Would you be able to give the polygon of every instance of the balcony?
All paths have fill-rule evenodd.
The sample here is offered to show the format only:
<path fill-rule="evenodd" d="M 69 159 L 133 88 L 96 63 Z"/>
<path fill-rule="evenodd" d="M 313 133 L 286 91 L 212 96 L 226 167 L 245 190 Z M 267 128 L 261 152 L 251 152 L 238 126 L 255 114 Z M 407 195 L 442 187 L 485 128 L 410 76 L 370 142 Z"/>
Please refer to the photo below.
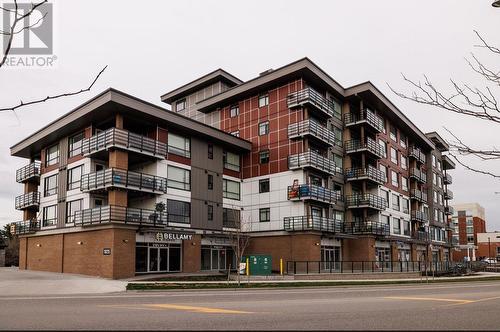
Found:
<path fill-rule="evenodd" d="M 451 190 L 447 189 L 444 192 L 444 198 L 445 200 L 449 200 L 453 199 L 453 192 Z"/>
<path fill-rule="evenodd" d="M 379 196 L 372 194 L 368 193 L 366 194 L 357 194 L 346 196 L 346 200 L 347 208 L 371 208 L 379 210 L 385 210 L 388 206 L 386 199 Z"/>
<path fill-rule="evenodd" d="M 376 143 L 376 141 L 368 137 L 365 143 L 359 140 L 353 139 L 355 140 L 350 140 L 345 142 L 345 147 L 346 153 L 368 152 L 372 154 L 375 158 L 380 159 L 385 157 L 385 152 L 382 146 Z"/>
<path fill-rule="evenodd" d="M 29 164 L 17 170 L 16 171 L 16 182 L 21 183 L 23 183 L 31 180 L 35 180 L 38 182 L 40 178 L 41 162 L 37 161 L 34 162 Z"/>
<path fill-rule="evenodd" d="M 386 236 L 390 234 L 390 229 L 389 225 L 369 220 L 365 220 L 363 221 L 357 221 L 350 223 L 345 223 L 345 232 L 350 234 L 359 235 L 373 235 Z"/>
<path fill-rule="evenodd" d="M 413 240 L 415 240 L 415 242 L 427 243 L 430 239 L 430 235 L 428 232 L 424 231 L 413 231 L 412 236 Z"/>
<path fill-rule="evenodd" d="M 413 199 L 423 203 L 427 203 L 427 193 L 421 191 L 417 189 L 412 189 L 410 192 L 410 199 Z"/>
<path fill-rule="evenodd" d="M 412 211 L 411 214 L 411 219 L 412 221 L 421 222 L 428 222 L 429 220 L 428 215 L 425 213 L 421 211 Z"/>
<path fill-rule="evenodd" d="M 28 192 L 30 193 L 23 194 L 15 198 L 15 207 L 17 210 L 21 210 L 33 208 L 39 209 L 38 208 L 40 204 L 40 193 L 38 192 Z"/>
<path fill-rule="evenodd" d="M 10 224 L 10 230 L 11 234 L 16 235 L 32 234 L 40 230 L 40 225 L 39 221 L 35 220 L 26 220 L 24 221 L 16 222 Z"/>
<path fill-rule="evenodd" d="M 445 174 L 445 176 L 443 178 L 443 183 L 447 185 L 453 184 L 452 183 L 452 179 L 451 175 L 447 174 Z"/>
<path fill-rule="evenodd" d="M 410 168 L 410 178 L 413 178 L 418 181 L 424 184 L 427 182 L 427 177 L 426 173 L 416 168 Z"/>
<path fill-rule="evenodd" d="M 110 188 L 123 188 L 143 192 L 161 194 L 166 193 L 167 189 L 167 180 L 166 178 L 130 171 L 113 168 L 84 175 L 81 176 L 81 191 L 86 192 L 101 191 Z"/>
<path fill-rule="evenodd" d="M 297 216 L 293 217 L 284 217 L 284 229 L 289 232 L 296 231 L 318 231 L 332 233 L 343 233 L 344 231 L 343 222 L 338 220 L 330 219 L 331 218 L 312 216 Z"/>
<path fill-rule="evenodd" d="M 339 114 L 340 110 L 336 110 L 333 102 L 327 99 L 322 95 L 318 92 L 310 88 L 307 88 L 302 90 L 292 93 L 288 95 L 287 102 L 288 108 L 293 109 L 299 107 L 309 106 L 311 111 L 322 117 L 332 117 Z"/>
<path fill-rule="evenodd" d="M 344 121 L 345 127 L 353 126 L 360 124 L 364 124 L 368 125 L 367 128 L 372 128 L 375 132 L 379 133 L 383 132 L 384 128 L 384 121 L 381 117 L 377 116 L 374 112 L 368 109 L 366 109 L 358 113 L 350 113 L 344 114 Z"/>
<path fill-rule="evenodd" d="M 82 154 L 85 156 L 90 156 L 113 147 L 118 148 L 148 156 L 151 156 L 160 159 L 165 159 L 167 152 L 167 146 L 166 144 L 144 136 L 116 128 L 111 128 L 89 138 L 85 138 L 82 143 Z"/>
<path fill-rule="evenodd" d="M 425 155 L 420 149 L 413 146 L 409 148 L 409 157 L 412 158 L 416 159 L 418 161 L 423 164 L 425 164 L 426 160 L 426 156 Z"/>
<path fill-rule="evenodd" d="M 312 200 L 331 204 L 335 204 L 339 201 L 342 201 L 342 196 L 340 192 L 325 188 L 320 186 L 309 184 L 304 184 L 296 186 L 288 186 L 287 194 L 288 200 Z"/>
<path fill-rule="evenodd" d="M 451 206 L 445 206 L 445 207 L 444 211 L 446 215 L 453 215 L 454 212 L 454 208 Z"/>
<path fill-rule="evenodd" d="M 153 210 L 115 206 L 103 206 L 100 207 L 76 211 L 73 217 L 75 226 L 90 226 L 113 223 L 126 224 L 150 227 L 163 227 L 168 225 L 167 213 Z"/>
<path fill-rule="evenodd" d="M 331 175 L 335 175 L 336 166 L 334 161 L 322 156 L 315 152 L 310 151 L 302 153 L 288 156 L 288 165 L 290 170 L 309 167 L 327 173 Z"/>
<path fill-rule="evenodd" d="M 298 138 L 306 136 L 310 136 L 315 139 L 329 146 L 339 145 L 342 146 L 341 142 L 337 141 L 335 137 L 334 132 L 325 127 L 321 125 L 317 122 L 313 120 L 306 120 L 291 124 L 288 127 L 288 136 L 290 139 L 294 138 Z"/>
<path fill-rule="evenodd" d="M 373 182 L 377 184 L 384 184 L 387 180 L 385 175 L 383 172 L 372 166 L 368 166 L 367 168 L 352 168 L 346 169 L 345 174 L 347 181 L 362 180 L 368 180 Z"/>
<path fill-rule="evenodd" d="M 443 155 L 442 157 L 442 161 L 443 169 L 446 170 L 451 170 L 456 168 L 455 164 L 448 155 Z"/>

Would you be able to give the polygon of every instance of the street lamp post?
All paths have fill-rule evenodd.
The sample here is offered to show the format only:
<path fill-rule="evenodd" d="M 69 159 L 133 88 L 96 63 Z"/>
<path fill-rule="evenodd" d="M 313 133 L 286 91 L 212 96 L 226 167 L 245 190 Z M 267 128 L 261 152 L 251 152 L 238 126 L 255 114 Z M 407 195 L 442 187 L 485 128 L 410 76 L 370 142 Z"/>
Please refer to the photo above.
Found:
<path fill-rule="evenodd" d="M 488 258 L 491 258 L 491 241 L 489 236 L 488 239 Z"/>

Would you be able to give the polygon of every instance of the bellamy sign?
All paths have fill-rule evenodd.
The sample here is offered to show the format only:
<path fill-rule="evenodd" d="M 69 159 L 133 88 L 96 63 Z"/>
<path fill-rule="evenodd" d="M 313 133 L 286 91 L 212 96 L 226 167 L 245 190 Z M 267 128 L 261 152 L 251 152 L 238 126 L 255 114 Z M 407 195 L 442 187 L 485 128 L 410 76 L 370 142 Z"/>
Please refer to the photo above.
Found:
<path fill-rule="evenodd" d="M 156 241 L 175 240 L 192 240 L 193 234 L 177 233 L 161 232 L 157 232 L 155 238 Z"/>

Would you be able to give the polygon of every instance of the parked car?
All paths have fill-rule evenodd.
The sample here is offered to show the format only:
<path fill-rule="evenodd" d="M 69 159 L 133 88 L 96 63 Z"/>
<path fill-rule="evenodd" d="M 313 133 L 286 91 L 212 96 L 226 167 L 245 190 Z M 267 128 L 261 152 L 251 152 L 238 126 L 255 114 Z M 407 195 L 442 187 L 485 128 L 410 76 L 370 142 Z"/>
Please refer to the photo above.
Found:
<path fill-rule="evenodd" d="M 486 258 L 482 260 L 484 262 L 488 264 L 496 264 L 497 262 L 498 261 L 494 258 Z"/>

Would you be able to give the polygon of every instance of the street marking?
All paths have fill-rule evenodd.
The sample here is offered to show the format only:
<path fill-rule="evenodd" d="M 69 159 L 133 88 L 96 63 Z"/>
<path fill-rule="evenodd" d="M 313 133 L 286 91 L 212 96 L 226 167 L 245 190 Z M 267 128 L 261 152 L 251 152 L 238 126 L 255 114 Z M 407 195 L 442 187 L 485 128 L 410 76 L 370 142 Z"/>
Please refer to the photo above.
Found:
<path fill-rule="evenodd" d="M 474 300 L 469 301 L 471 302 L 463 303 L 458 303 L 447 305 L 445 306 L 454 306 L 466 304 L 481 302 L 493 300 L 498 299 L 500 299 L 500 296 L 496 296 L 498 297 L 491 297 Z"/>
<path fill-rule="evenodd" d="M 450 302 L 454 302 L 456 304 L 466 304 L 475 302 L 474 300 L 456 299 L 439 298 L 421 297 L 383 297 L 386 299 L 402 300 L 427 301 Z"/>
<path fill-rule="evenodd" d="M 103 307 L 120 308 L 138 310 L 159 310 L 170 309 L 186 311 L 198 313 L 206 313 L 213 314 L 211 313 L 228 314 L 251 314 L 252 312 L 237 310 L 226 309 L 205 307 L 194 306 L 171 304 L 151 304 L 129 305 L 125 304 L 123 305 L 99 305 L 99 307 Z"/>

